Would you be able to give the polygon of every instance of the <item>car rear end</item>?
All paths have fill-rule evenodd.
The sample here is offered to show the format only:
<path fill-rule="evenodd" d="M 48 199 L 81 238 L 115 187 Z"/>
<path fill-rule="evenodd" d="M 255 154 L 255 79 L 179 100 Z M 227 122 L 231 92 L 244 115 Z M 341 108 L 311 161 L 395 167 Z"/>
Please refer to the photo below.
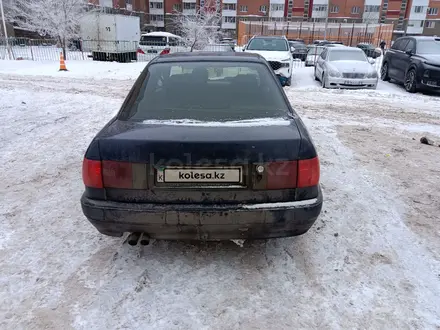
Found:
<path fill-rule="evenodd" d="M 94 139 L 86 152 L 83 165 L 83 178 L 86 189 L 81 200 L 83 212 L 92 224 L 103 234 L 120 237 L 124 232 L 141 233 L 150 238 L 212 240 L 284 237 L 303 234 L 312 226 L 321 211 L 322 195 L 319 184 L 319 159 L 305 127 L 292 110 L 274 75 L 263 61 L 249 62 L 224 61 L 170 62 L 152 63 L 145 69 L 131 91 L 120 112 Z M 157 79 L 162 80 L 163 90 L 157 91 Z M 202 78 L 205 68 L 209 75 L 205 82 Z M 222 77 L 213 73 L 222 70 Z M 273 98 L 263 97 L 269 93 Z"/>
<path fill-rule="evenodd" d="M 305 61 L 306 59 L 308 50 L 305 44 L 300 42 L 289 42 L 290 47 L 293 48 L 292 55 L 293 58 L 296 59 L 300 59 L 301 61 Z"/>

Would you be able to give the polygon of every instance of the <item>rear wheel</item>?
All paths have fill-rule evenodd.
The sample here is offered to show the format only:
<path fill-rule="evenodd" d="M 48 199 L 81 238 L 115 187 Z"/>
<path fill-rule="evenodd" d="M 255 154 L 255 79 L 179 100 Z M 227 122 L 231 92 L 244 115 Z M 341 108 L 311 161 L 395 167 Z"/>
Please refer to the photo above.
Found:
<path fill-rule="evenodd" d="M 314 73 L 314 77 L 315 81 L 319 81 L 319 80 L 316 73 L 316 68 L 315 66 Z"/>
<path fill-rule="evenodd" d="M 381 80 L 385 81 L 389 81 L 390 79 L 388 73 L 388 63 L 384 62 L 381 68 Z"/>
<path fill-rule="evenodd" d="M 285 86 L 291 86 L 291 81 L 292 77 L 290 76 L 288 80 L 286 81 Z"/>
<path fill-rule="evenodd" d="M 415 93 L 416 91 L 416 73 L 414 69 L 412 69 L 408 71 L 405 76 L 404 86 L 406 91 L 411 93 Z"/>

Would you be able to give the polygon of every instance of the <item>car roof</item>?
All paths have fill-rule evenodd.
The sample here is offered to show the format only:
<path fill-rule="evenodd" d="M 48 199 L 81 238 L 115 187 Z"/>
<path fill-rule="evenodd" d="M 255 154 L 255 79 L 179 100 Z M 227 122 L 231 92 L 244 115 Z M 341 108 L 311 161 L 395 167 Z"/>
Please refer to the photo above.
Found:
<path fill-rule="evenodd" d="M 284 36 L 255 36 L 250 39 L 277 39 L 287 40 L 288 39 Z"/>
<path fill-rule="evenodd" d="M 341 51 L 352 51 L 363 52 L 362 50 L 356 47 L 349 47 L 346 46 L 342 47 L 325 47 L 329 50 L 327 51 L 336 51 L 334 50 Z"/>
<path fill-rule="evenodd" d="M 195 52 L 178 52 L 170 54 L 158 56 L 153 59 L 150 63 L 182 62 L 204 61 L 223 62 L 247 62 L 266 63 L 263 57 L 257 54 L 252 53 L 240 52 L 210 52 L 199 51 Z"/>
<path fill-rule="evenodd" d="M 154 32 L 147 33 L 140 35 L 143 36 L 153 36 L 164 37 L 168 37 L 183 38 L 179 36 L 168 32 L 156 31 Z"/>

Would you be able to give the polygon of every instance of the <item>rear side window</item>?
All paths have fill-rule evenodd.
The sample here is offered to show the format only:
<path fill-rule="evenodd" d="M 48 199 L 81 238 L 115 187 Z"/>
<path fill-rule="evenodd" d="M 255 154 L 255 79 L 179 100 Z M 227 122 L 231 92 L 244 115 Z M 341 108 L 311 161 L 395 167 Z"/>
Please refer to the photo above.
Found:
<path fill-rule="evenodd" d="M 140 45 L 149 46 L 166 46 L 167 42 L 167 38 L 166 37 L 154 36 L 141 36 Z"/>
<path fill-rule="evenodd" d="M 246 120 L 273 117 L 271 118 L 287 117 L 289 110 L 281 89 L 269 68 L 261 63 L 229 62 L 187 62 L 171 63 L 156 63 L 148 67 L 147 77 L 138 91 L 137 95 L 133 95 L 134 102 L 130 102 L 120 113 L 119 119 L 141 122 L 147 120 L 174 120 L 187 119 L 201 121 L 225 121 Z"/>

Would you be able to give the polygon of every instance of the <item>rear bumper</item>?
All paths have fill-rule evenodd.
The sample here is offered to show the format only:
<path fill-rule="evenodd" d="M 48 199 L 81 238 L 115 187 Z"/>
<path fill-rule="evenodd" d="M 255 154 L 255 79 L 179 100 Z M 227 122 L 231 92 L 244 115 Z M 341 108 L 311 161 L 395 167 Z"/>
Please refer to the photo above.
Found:
<path fill-rule="evenodd" d="M 82 211 L 87 218 L 102 234 L 120 237 L 126 232 L 142 232 L 148 234 L 150 238 L 156 239 L 179 240 L 177 239 L 200 240 L 257 239 L 293 236 L 301 235 L 308 231 L 320 214 L 323 200 L 321 189 L 317 198 L 305 201 L 246 205 L 213 205 L 191 204 L 187 205 L 126 203 L 92 200 L 83 195 L 81 199 Z"/>

